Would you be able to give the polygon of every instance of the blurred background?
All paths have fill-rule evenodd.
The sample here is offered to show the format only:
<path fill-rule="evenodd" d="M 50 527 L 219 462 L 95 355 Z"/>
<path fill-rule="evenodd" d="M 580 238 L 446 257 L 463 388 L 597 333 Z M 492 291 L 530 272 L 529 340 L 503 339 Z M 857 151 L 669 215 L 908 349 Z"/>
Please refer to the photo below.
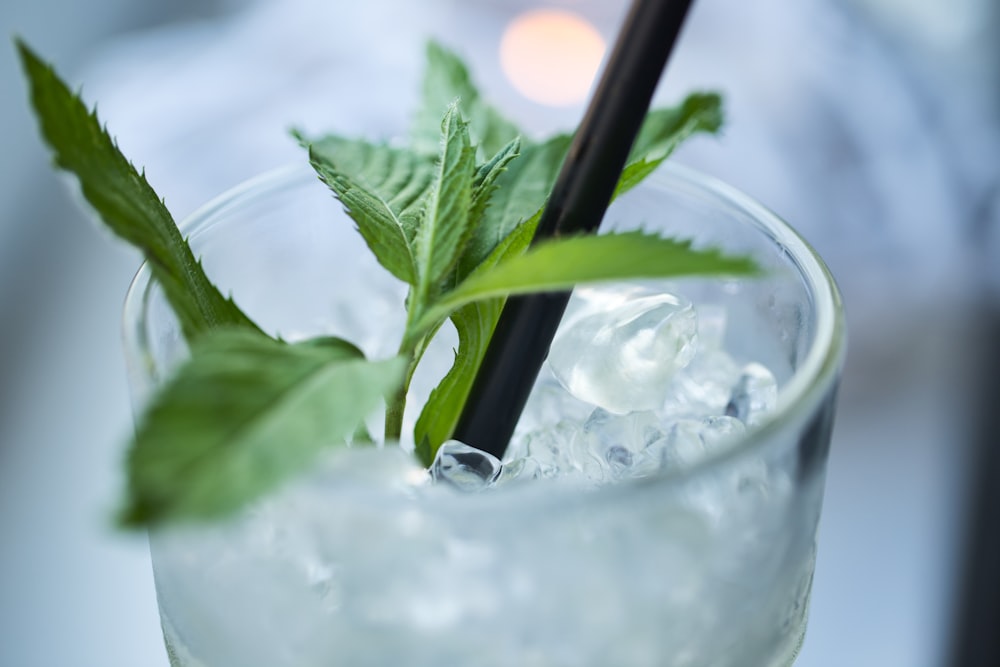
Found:
<path fill-rule="evenodd" d="M 991 534 L 992 523 L 968 524 L 983 454 L 999 440 L 992 429 L 1000 371 L 1000 46 L 1000 8 L 994 0 L 699 0 L 693 10 L 657 97 L 667 103 L 692 87 L 724 90 L 730 118 L 723 138 L 691 143 L 676 158 L 734 183 L 793 223 L 821 251 L 841 284 L 849 314 L 850 345 L 830 463 L 810 626 L 799 667 L 918 667 L 960 664 L 954 638 L 971 623 L 957 612 L 963 598 L 962 568 L 989 545 L 970 542 L 970 534 Z M 177 0 L 171 3 L 136 3 L 125 0 L 8 0 L 0 5 L 2 32 L 23 36 L 99 109 L 127 155 L 140 166 L 179 219 L 216 194 L 254 174 L 302 157 L 285 130 L 291 126 L 389 137 L 404 129 L 416 95 L 425 37 L 435 34 L 468 58 L 484 91 L 524 126 L 539 132 L 578 123 L 591 77 L 625 10 L 624 0 L 373 0 L 353 4 L 302 0 Z M 0 659 L 2 667 L 166 667 L 145 540 L 113 531 L 109 519 L 121 487 L 120 463 L 131 420 L 118 327 L 122 297 L 140 258 L 92 224 L 63 177 L 52 172 L 29 110 L 13 46 L 0 51 L 0 119 L 5 134 L 0 160 Z M 539 37 L 561 45 L 556 54 L 537 52 Z"/>

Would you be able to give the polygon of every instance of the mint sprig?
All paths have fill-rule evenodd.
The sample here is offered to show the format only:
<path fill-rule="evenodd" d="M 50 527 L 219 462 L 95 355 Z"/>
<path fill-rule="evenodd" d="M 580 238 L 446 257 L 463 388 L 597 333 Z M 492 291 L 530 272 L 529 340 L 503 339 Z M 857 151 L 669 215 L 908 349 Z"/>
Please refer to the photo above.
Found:
<path fill-rule="evenodd" d="M 44 139 L 54 150 L 55 165 L 76 175 L 84 196 L 104 222 L 113 232 L 142 251 L 179 321 L 185 336 L 191 340 L 217 327 L 226 326 L 259 331 L 256 325 L 229 299 L 223 296 L 207 278 L 200 263 L 194 256 L 161 198 L 157 196 L 145 177 L 120 152 L 115 142 L 100 123 L 95 112 L 89 112 L 80 98 L 72 93 L 50 66 L 41 61 L 23 41 L 16 42 L 24 70 L 31 87 L 31 98 Z"/>
<path fill-rule="evenodd" d="M 430 340 L 449 319 L 459 333 L 455 361 L 420 413 L 414 434 L 418 457 L 427 465 L 453 430 L 507 295 L 569 288 L 575 283 L 713 273 L 750 274 L 754 263 L 642 232 L 550 239 L 529 248 L 544 205 L 571 141 L 569 134 L 533 141 L 483 100 L 461 59 L 437 44 L 430 44 L 422 101 L 407 147 L 330 135 L 313 139 L 296 134 L 316 171 L 342 205 L 382 267 L 410 287 L 405 331 L 396 357 L 367 361 L 350 342 L 330 337 L 292 345 L 266 335 L 209 281 L 165 206 L 78 97 L 21 42 L 17 42 L 44 137 L 56 153 L 56 165 L 75 174 L 88 200 L 110 228 L 143 251 L 177 316 L 190 348 L 190 358 L 177 367 L 141 417 L 128 457 L 128 499 L 120 520 L 128 526 L 151 525 L 170 520 L 214 517 L 230 512 L 303 470 L 327 447 L 368 440 L 363 422 L 385 401 L 385 439 L 399 438 L 409 381 Z M 715 94 L 696 94 L 677 107 L 651 112 L 633 149 L 616 194 L 638 185 L 684 139 L 696 132 L 716 132 L 721 122 L 720 99 Z"/>
<path fill-rule="evenodd" d="M 530 243 L 542 211 L 572 141 L 572 135 L 557 134 L 538 141 L 523 140 L 520 154 L 497 180 L 497 188 L 460 261 L 457 277 L 460 281 L 476 269 L 481 273 L 524 252 Z M 415 435 L 418 456 L 429 466 L 438 447 L 449 438 L 471 389 L 472 383 L 500 315 L 505 297 L 480 299 L 454 310 L 450 317 L 460 342 L 452 368 L 432 392 L 417 421 Z M 648 114 L 638 135 L 613 196 L 619 196 L 637 185 L 650 174 L 686 139 L 696 133 L 716 133 L 722 125 L 722 98 L 716 93 L 696 93 L 688 96 L 679 106 L 653 110 Z M 429 65 L 424 84 L 423 110 L 419 118 L 427 119 L 427 108 L 452 98 L 471 99 L 476 113 L 488 129 L 485 134 L 498 138 L 518 130 L 483 100 L 459 58 L 439 45 L 429 46 Z M 414 140 L 416 144 L 426 125 L 426 120 L 415 125 Z M 590 261 L 590 269 L 599 270 L 602 259 Z M 427 317 L 431 322 L 447 308 L 441 308 Z M 541 284 L 536 284 L 525 291 L 542 291 Z M 745 267 L 728 267 L 735 272 L 745 272 Z M 687 246 L 684 254 L 697 255 Z M 706 267 L 714 262 L 708 257 Z"/>

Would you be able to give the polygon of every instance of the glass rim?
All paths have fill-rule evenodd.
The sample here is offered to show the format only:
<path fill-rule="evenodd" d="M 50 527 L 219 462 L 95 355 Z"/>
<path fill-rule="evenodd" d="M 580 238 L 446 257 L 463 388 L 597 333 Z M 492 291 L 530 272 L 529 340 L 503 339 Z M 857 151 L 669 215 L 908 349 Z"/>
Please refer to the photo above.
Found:
<path fill-rule="evenodd" d="M 847 331 L 842 297 L 835 279 L 825 262 L 807 240 L 792 226 L 770 209 L 734 186 L 700 171 L 674 162 L 663 165 L 647 180 L 656 187 L 684 187 L 730 205 L 748 215 L 757 228 L 771 237 L 784 251 L 799 272 L 807 287 L 815 314 L 815 335 L 802 362 L 794 371 L 785 385 L 779 388 L 775 408 L 764 416 L 760 423 L 748 427 L 746 434 L 738 438 L 739 446 L 723 447 L 690 467 L 664 476 L 671 479 L 697 477 L 734 459 L 766 447 L 781 430 L 789 425 L 804 424 L 819 410 L 836 387 L 845 359 Z"/>
<path fill-rule="evenodd" d="M 605 485 L 599 490 L 625 489 L 659 480 L 668 480 L 672 483 L 697 477 L 766 446 L 780 430 L 791 424 L 803 423 L 818 409 L 835 386 L 844 362 L 846 342 L 846 325 L 841 294 L 828 267 L 812 246 L 792 227 L 775 213 L 735 187 L 700 171 L 674 162 L 666 162 L 639 187 L 686 191 L 690 194 L 709 197 L 745 213 L 755 226 L 783 248 L 805 283 L 815 311 L 815 335 L 802 362 L 779 390 L 775 409 L 734 441 L 738 446 L 724 446 L 688 467 L 621 483 Z M 182 219 L 177 226 L 186 238 L 194 238 L 209 229 L 227 212 L 291 186 L 304 185 L 308 179 L 319 179 L 310 165 L 296 163 L 276 168 L 249 179 L 221 193 Z M 137 270 L 126 292 L 122 316 L 123 347 L 127 358 L 148 360 L 149 341 L 144 323 L 152 284 L 152 275 L 148 262 L 144 261 Z"/>

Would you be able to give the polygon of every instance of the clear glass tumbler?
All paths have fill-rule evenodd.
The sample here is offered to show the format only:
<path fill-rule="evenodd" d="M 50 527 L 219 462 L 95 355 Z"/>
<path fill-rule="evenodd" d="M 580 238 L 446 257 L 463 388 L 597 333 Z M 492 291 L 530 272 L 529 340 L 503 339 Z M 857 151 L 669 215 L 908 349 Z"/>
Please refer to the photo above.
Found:
<path fill-rule="evenodd" d="M 803 640 L 837 385 L 844 356 L 845 326 L 837 288 L 820 258 L 795 232 L 769 211 L 726 185 L 678 166 L 669 166 L 612 205 L 604 228 L 650 228 L 755 257 L 766 270 L 762 277 L 747 279 L 686 279 L 644 286 L 678 293 L 722 317 L 721 344 L 733 360 L 763 363 L 775 376 L 778 389 L 775 405 L 741 433 L 688 462 L 635 479 L 588 488 L 537 479 L 471 495 L 429 484 L 410 454 L 397 447 L 344 449 L 231 521 L 157 531 L 150 542 L 163 629 L 172 664 L 186 667 L 433 666 L 769 667 L 791 665 Z M 266 330 L 288 338 L 324 334 L 344 335 L 372 357 L 392 355 L 401 329 L 405 289 L 377 265 L 338 203 L 306 166 L 281 169 L 228 192 L 181 223 L 210 276 Z M 137 411 L 186 350 L 178 327 L 148 269 L 141 268 L 126 299 L 124 329 L 131 388 Z"/>

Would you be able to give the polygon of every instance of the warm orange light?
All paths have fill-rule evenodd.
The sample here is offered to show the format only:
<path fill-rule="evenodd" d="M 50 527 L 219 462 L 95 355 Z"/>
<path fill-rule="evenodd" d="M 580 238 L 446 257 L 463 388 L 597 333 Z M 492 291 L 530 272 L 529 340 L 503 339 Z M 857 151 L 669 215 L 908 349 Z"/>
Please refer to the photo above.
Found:
<path fill-rule="evenodd" d="M 501 65 L 505 74 L 516 89 L 527 98 L 546 105 L 559 106 L 575 104 L 585 99 L 603 57 L 605 46 L 603 38 L 589 22 L 575 13 L 562 10 L 533 10 L 519 15 L 508 26 L 501 40 L 500 51 Z"/>

